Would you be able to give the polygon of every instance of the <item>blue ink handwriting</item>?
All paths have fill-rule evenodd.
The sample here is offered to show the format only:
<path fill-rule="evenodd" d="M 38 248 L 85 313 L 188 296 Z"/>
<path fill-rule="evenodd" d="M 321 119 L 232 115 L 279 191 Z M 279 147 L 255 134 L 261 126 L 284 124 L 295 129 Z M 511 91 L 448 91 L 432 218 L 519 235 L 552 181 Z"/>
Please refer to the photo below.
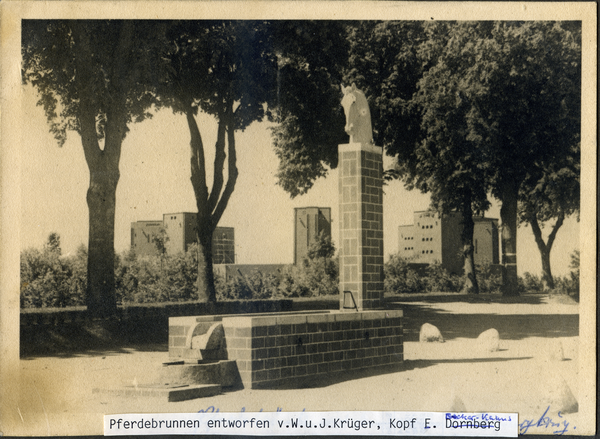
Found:
<path fill-rule="evenodd" d="M 548 416 L 547 415 L 551 406 L 548 406 L 545 411 L 543 415 L 536 421 L 535 419 L 526 419 L 522 421 L 519 425 L 520 430 L 519 433 L 522 434 L 526 434 L 530 427 L 550 428 L 554 430 L 551 432 L 555 435 L 563 435 L 569 431 L 569 422 L 563 419 L 560 411 L 557 416 L 563 420 L 555 420 Z M 574 431 L 577 427 L 572 427 Z"/>

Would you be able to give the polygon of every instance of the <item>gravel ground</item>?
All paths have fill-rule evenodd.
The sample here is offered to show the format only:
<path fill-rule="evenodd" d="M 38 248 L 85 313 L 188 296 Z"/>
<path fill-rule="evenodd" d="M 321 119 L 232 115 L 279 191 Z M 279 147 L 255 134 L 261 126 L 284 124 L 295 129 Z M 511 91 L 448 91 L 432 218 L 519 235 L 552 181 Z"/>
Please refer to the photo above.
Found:
<path fill-rule="evenodd" d="M 328 381 L 319 382 L 309 388 L 261 390 L 243 389 L 208 398 L 169 403 L 163 398 L 120 397 L 103 393 L 93 393 L 93 389 L 122 386 L 151 381 L 167 357 L 166 346 L 136 346 L 114 351 L 28 358 L 21 359 L 19 417 L 13 431 L 3 432 L 12 435 L 78 435 L 103 434 L 102 414 L 165 412 L 197 412 L 212 407 L 222 412 L 257 411 L 318 411 L 341 410 L 414 411 L 447 411 L 456 400 L 461 400 L 467 411 L 518 412 L 520 421 L 540 418 L 546 409 L 557 375 L 563 378 L 577 399 L 581 391 L 579 384 L 579 337 L 578 304 L 455 303 L 437 303 L 416 301 L 405 304 L 405 361 L 400 369 L 381 371 L 377 374 L 356 373 L 337 376 Z M 492 327 L 499 331 L 501 339 L 499 352 L 485 353 L 478 350 L 475 339 L 480 332 Z M 438 326 L 445 338 L 445 343 L 418 343 L 418 329 L 425 321 Z M 587 422 L 579 412 L 559 418 L 568 423 L 567 433 L 582 433 Z M 559 340 L 562 344 L 565 360 L 558 362 L 547 359 L 547 353 Z M 542 426 L 529 429 L 528 433 L 552 433 L 553 429 Z M 557 411 L 552 406 L 549 414 Z M 552 420 L 559 420 L 557 413 Z"/>

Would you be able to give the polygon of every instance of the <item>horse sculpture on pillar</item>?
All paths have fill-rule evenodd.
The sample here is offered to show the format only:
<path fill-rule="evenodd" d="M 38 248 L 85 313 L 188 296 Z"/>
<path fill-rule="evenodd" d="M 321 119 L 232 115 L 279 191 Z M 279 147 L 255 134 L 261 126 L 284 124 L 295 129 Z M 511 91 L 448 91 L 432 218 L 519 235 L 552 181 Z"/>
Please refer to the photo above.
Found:
<path fill-rule="evenodd" d="M 344 110 L 346 118 L 345 132 L 350 135 L 350 143 L 373 144 L 371 118 L 368 103 L 364 94 L 361 90 L 357 89 L 355 83 L 351 86 L 345 87 L 341 86 L 344 95 L 341 104 Z"/>

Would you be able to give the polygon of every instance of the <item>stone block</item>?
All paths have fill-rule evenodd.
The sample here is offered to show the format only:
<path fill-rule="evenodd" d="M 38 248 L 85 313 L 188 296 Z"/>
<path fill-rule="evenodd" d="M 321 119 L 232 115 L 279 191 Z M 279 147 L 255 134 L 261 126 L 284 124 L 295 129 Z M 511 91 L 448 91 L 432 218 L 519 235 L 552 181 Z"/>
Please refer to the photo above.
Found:
<path fill-rule="evenodd" d="M 251 337 L 252 333 L 252 328 L 248 327 L 237 327 L 232 329 L 234 329 L 234 336 L 237 337 Z"/>
<path fill-rule="evenodd" d="M 169 336 L 185 336 L 186 332 L 185 331 L 186 327 L 182 326 L 169 326 Z"/>
<path fill-rule="evenodd" d="M 253 326 L 252 329 L 252 336 L 255 337 L 263 337 L 267 335 L 268 333 L 268 331 L 267 326 L 259 326 L 257 327 Z M 226 329 L 226 335 L 227 333 L 227 327 Z"/>
<path fill-rule="evenodd" d="M 290 325 L 306 323 L 307 321 L 307 316 L 302 314 L 298 315 L 285 315 L 281 316 L 281 315 L 276 317 L 276 324 L 281 325 Z"/>
<path fill-rule="evenodd" d="M 344 313 L 340 312 L 334 314 L 336 323 L 337 322 L 344 322 L 358 320 L 361 318 L 360 313 L 359 313 L 355 311 L 353 312 L 348 312 Z M 354 300 L 357 300 L 356 296 Z"/>
<path fill-rule="evenodd" d="M 419 338 L 419 342 L 444 342 L 443 336 L 437 327 L 428 323 L 426 323 L 421 326 Z"/>
<path fill-rule="evenodd" d="M 229 328 L 242 327 L 242 328 L 247 327 L 252 327 L 253 320 L 259 320 L 255 317 L 253 318 L 251 317 L 244 316 L 242 317 L 227 317 L 222 320 L 223 325 Z M 262 326 L 264 325 L 256 323 L 256 326 Z"/>
<path fill-rule="evenodd" d="M 171 343 L 169 343 L 171 347 L 175 348 L 179 347 L 184 348 L 186 347 L 186 342 L 187 338 L 184 336 L 172 336 L 174 337 L 170 337 L 169 342 Z"/>
<path fill-rule="evenodd" d="M 302 365 L 298 366 L 297 365 L 294 369 L 294 375 L 297 376 L 301 376 L 306 375 L 307 371 L 307 370 L 306 366 Z"/>
<path fill-rule="evenodd" d="M 325 374 L 329 372 L 329 364 L 327 363 L 322 363 L 318 364 L 318 373 L 321 374 Z"/>
<path fill-rule="evenodd" d="M 492 328 L 481 333 L 478 337 L 476 341 L 478 349 L 482 352 L 497 352 L 499 349 L 499 342 L 500 338 L 499 334 L 497 330 Z"/>
<path fill-rule="evenodd" d="M 292 367 L 286 367 L 281 369 L 281 377 L 284 378 L 290 378 L 292 377 L 294 372 Z"/>

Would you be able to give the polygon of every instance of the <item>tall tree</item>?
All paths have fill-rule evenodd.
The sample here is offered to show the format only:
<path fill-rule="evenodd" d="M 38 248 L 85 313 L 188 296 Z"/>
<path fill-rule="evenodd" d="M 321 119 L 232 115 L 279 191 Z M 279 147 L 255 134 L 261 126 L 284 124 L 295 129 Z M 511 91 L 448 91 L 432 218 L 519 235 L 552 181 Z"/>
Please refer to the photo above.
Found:
<path fill-rule="evenodd" d="M 159 88 L 161 104 L 186 117 L 190 134 L 191 168 L 191 182 L 194 190 L 198 212 L 196 228 L 198 243 L 198 300 L 215 303 L 216 299 L 212 261 L 212 236 L 234 190 L 238 175 L 235 132 L 247 128 L 253 121 L 261 121 L 267 114 L 267 104 L 273 103 L 276 79 L 276 60 L 272 48 L 272 42 L 266 24 L 249 21 L 182 21 L 170 26 L 166 35 L 170 45 L 165 57 L 167 73 Z M 196 118 L 198 111 L 202 111 L 213 116 L 218 121 L 212 186 L 208 190 L 205 154 L 205 148 Z"/>
<path fill-rule="evenodd" d="M 86 304 L 92 317 L 104 317 L 116 314 L 116 303 L 114 269 L 114 230 L 116 191 L 120 175 L 119 164 L 122 143 L 126 135 L 129 123 L 138 122 L 149 116 L 147 110 L 154 99 L 143 84 L 151 83 L 149 76 L 154 72 L 151 45 L 151 28 L 147 22 L 104 20 L 100 21 L 54 20 L 23 20 L 22 32 L 23 81 L 30 84 L 38 91 L 39 105 L 43 106 L 51 131 L 60 146 L 64 144 L 68 131 L 73 130 L 80 135 L 90 178 L 87 199 L 89 214 L 88 277 L 86 291 Z M 144 47 L 139 46 L 136 41 L 144 41 Z"/>
<path fill-rule="evenodd" d="M 451 76 L 448 72 L 467 71 L 472 60 L 468 58 L 453 58 L 438 62 L 444 55 L 444 49 L 451 37 L 448 33 L 449 23 L 426 24 L 419 22 L 364 22 L 350 31 L 350 69 L 346 77 L 365 90 L 372 108 L 375 141 L 386 148 L 387 153 L 398 158 L 393 175 L 402 179 L 408 189 L 418 189 L 431 194 L 432 206 L 443 215 L 455 211 L 462 213 L 463 229 L 461 235 L 463 245 L 465 282 L 463 290 L 470 293 L 479 293 L 475 272 L 473 236 L 473 212 L 480 213 L 488 208 L 484 171 L 476 166 L 482 153 L 467 136 L 469 104 L 464 97 L 463 85 L 457 75 Z M 462 45 L 470 36 L 466 33 L 454 38 L 453 45 Z"/>
<path fill-rule="evenodd" d="M 464 78 L 467 87 L 474 91 L 468 96 L 472 103 L 471 119 L 473 128 L 470 134 L 486 152 L 486 165 L 492 195 L 501 202 L 502 239 L 504 277 L 503 295 L 517 295 L 517 222 L 519 191 L 524 183 L 536 169 L 552 170 L 557 168 L 580 141 L 581 48 L 576 35 L 559 22 L 494 22 L 489 29 L 480 26 L 477 43 L 469 46 L 474 57 L 473 74 Z"/>
<path fill-rule="evenodd" d="M 421 113 L 421 124 L 423 131 L 423 137 L 417 144 L 411 156 L 412 160 L 397 160 L 400 173 L 408 177 L 406 181 L 423 191 L 431 194 L 432 205 L 444 214 L 455 211 L 460 213 L 462 222 L 461 239 L 463 248 L 464 278 L 463 292 L 479 294 L 474 259 L 474 242 L 473 238 L 474 226 L 473 215 L 482 213 L 488 209 L 490 204 L 487 198 L 488 185 L 486 179 L 485 152 L 471 135 L 472 129 L 470 115 L 472 110 L 469 95 L 477 90 L 467 88 L 463 78 L 472 73 L 473 57 L 463 53 L 458 56 L 446 58 L 448 52 L 455 53 L 472 44 L 473 32 L 472 28 L 465 27 L 450 34 L 444 51 L 433 66 L 425 72 L 418 84 L 418 90 L 413 99 Z"/>
<path fill-rule="evenodd" d="M 534 168 L 553 169 L 579 140 L 580 107 L 580 23 L 540 22 L 461 22 L 421 23 L 366 22 L 349 25 L 350 62 L 345 79 L 354 82 L 365 91 L 372 109 L 375 142 L 386 148 L 387 153 L 397 157 L 399 174 L 408 186 L 432 192 L 434 205 L 446 209 L 458 209 L 467 218 L 470 211 L 478 212 L 487 209 L 486 190 L 501 202 L 503 266 L 503 295 L 517 295 L 517 206 L 520 188 Z M 283 144 L 287 160 L 281 160 L 282 166 L 304 172 L 315 178 L 323 174 L 317 166 L 298 153 L 306 149 L 291 141 Z M 291 124 L 295 129 L 287 129 L 287 139 L 301 141 L 308 129 Z M 470 259 L 472 236 L 468 218 L 465 224 L 465 253 Z M 326 157 L 320 152 L 315 157 L 324 162 Z M 299 187 L 304 178 L 293 184 Z M 331 125 L 333 117 L 324 119 Z M 467 290 L 476 287 L 467 283 Z M 327 111 L 333 115 L 333 105 Z"/>
<path fill-rule="evenodd" d="M 544 291 L 552 290 L 555 286 L 550 263 L 550 253 L 558 232 L 566 218 L 574 214 L 579 214 L 580 204 L 580 157 L 579 144 L 573 146 L 571 153 L 562 164 L 556 163 L 537 171 L 532 170 L 521 186 L 519 196 L 519 223 L 529 223 L 533 232 L 536 244 L 540 253 L 542 269 L 542 282 Z M 545 224 L 554 221 L 551 227 L 546 240 L 544 240 L 542 230 Z"/>
<path fill-rule="evenodd" d="M 304 161 L 299 167 L 309 166 L 312 173 L 324 173 L 320 160 L 314 160 L 310 153 L 330 144 L 323 139 L 330 139 L 331 127 L 319 120 L 323 100 L 333 99 L 333 87 L 328 67 L 340 57 L 332 41 L 343 41 L 343 37 L 332 38 L 338 28 L 321 22 L 183 21 L 171 24 L 167 34 L 170 47 L 164 58 L 163 70 L 166 74 L 158 92 L 161 104 L 186 117 L 191 136 L 191 181 L 194 189 L 198 211 L 197 228 L 199 246 L 198 269 L 198 293 L 201 301 L 212 302 L 216 300 L 212 264 L 212 236 L 234 190 L 237 176 L 235 132 L 244 129 L 253 122 L 268 118 L 282 122 L 274 133 L 276 151 L 285 163 L 299 163 L 284 155 L 293 150 L 281 147 L 280 142 L 290 142 L 299 147 L 292 152 L 293 157 Z M 199 111 L 212 115 L 218 122 L 212 185 L 208 190 L 205 156 L 205 146 L 195 117 Z M 285 166 L 279 175 L 279 183 L 284 186 L 296 178 L 309 175 Z M 327 162 L 334 166 L 338 156 L 323 148 Z M 303 139 L 293 139 L 286 134 L 301 130 Z M 304 181 L 305 189 L 312 184 L 310 178 Z"/>
<path fill-rule="evenodd" d="M 436 175 L 433 187 L 421 186 L 428 190 L 442 184 L 439 201 L 450 207 L 456 197 L 463 197 L 465 209 L 456 208 L 468 216 L 468 197 L 475 211 L 485 210 L 487 202 L 483 196 L 487 190 L 501 202 L 503 265 L 503 295 L 517 295 L 517 204 L 520 188 L 536 169 L 556 169 L 579 139 L 580 49 L 575 35 L 557 23 L 456 22 L 427 24 L 428 36 L 419 49 L 425 71 L 412 101 L 422 110 L 421 128 L 425 137 L 414 147 L 397 144 L 399 166 L 405 175 L 415 175 L 417 184 L 429 175 Z M 478 195 L 465 196 L 465 190 L 477 190 Z M 447 162 L 451 166 L 445 176 L 442 164 Z M 422 155 L 422 148 L 430 149 L 431 155 Z M 457 154 L 448 154 L 448 147 Z M 470 246 L 466 241 L 465 252 Z"/>

